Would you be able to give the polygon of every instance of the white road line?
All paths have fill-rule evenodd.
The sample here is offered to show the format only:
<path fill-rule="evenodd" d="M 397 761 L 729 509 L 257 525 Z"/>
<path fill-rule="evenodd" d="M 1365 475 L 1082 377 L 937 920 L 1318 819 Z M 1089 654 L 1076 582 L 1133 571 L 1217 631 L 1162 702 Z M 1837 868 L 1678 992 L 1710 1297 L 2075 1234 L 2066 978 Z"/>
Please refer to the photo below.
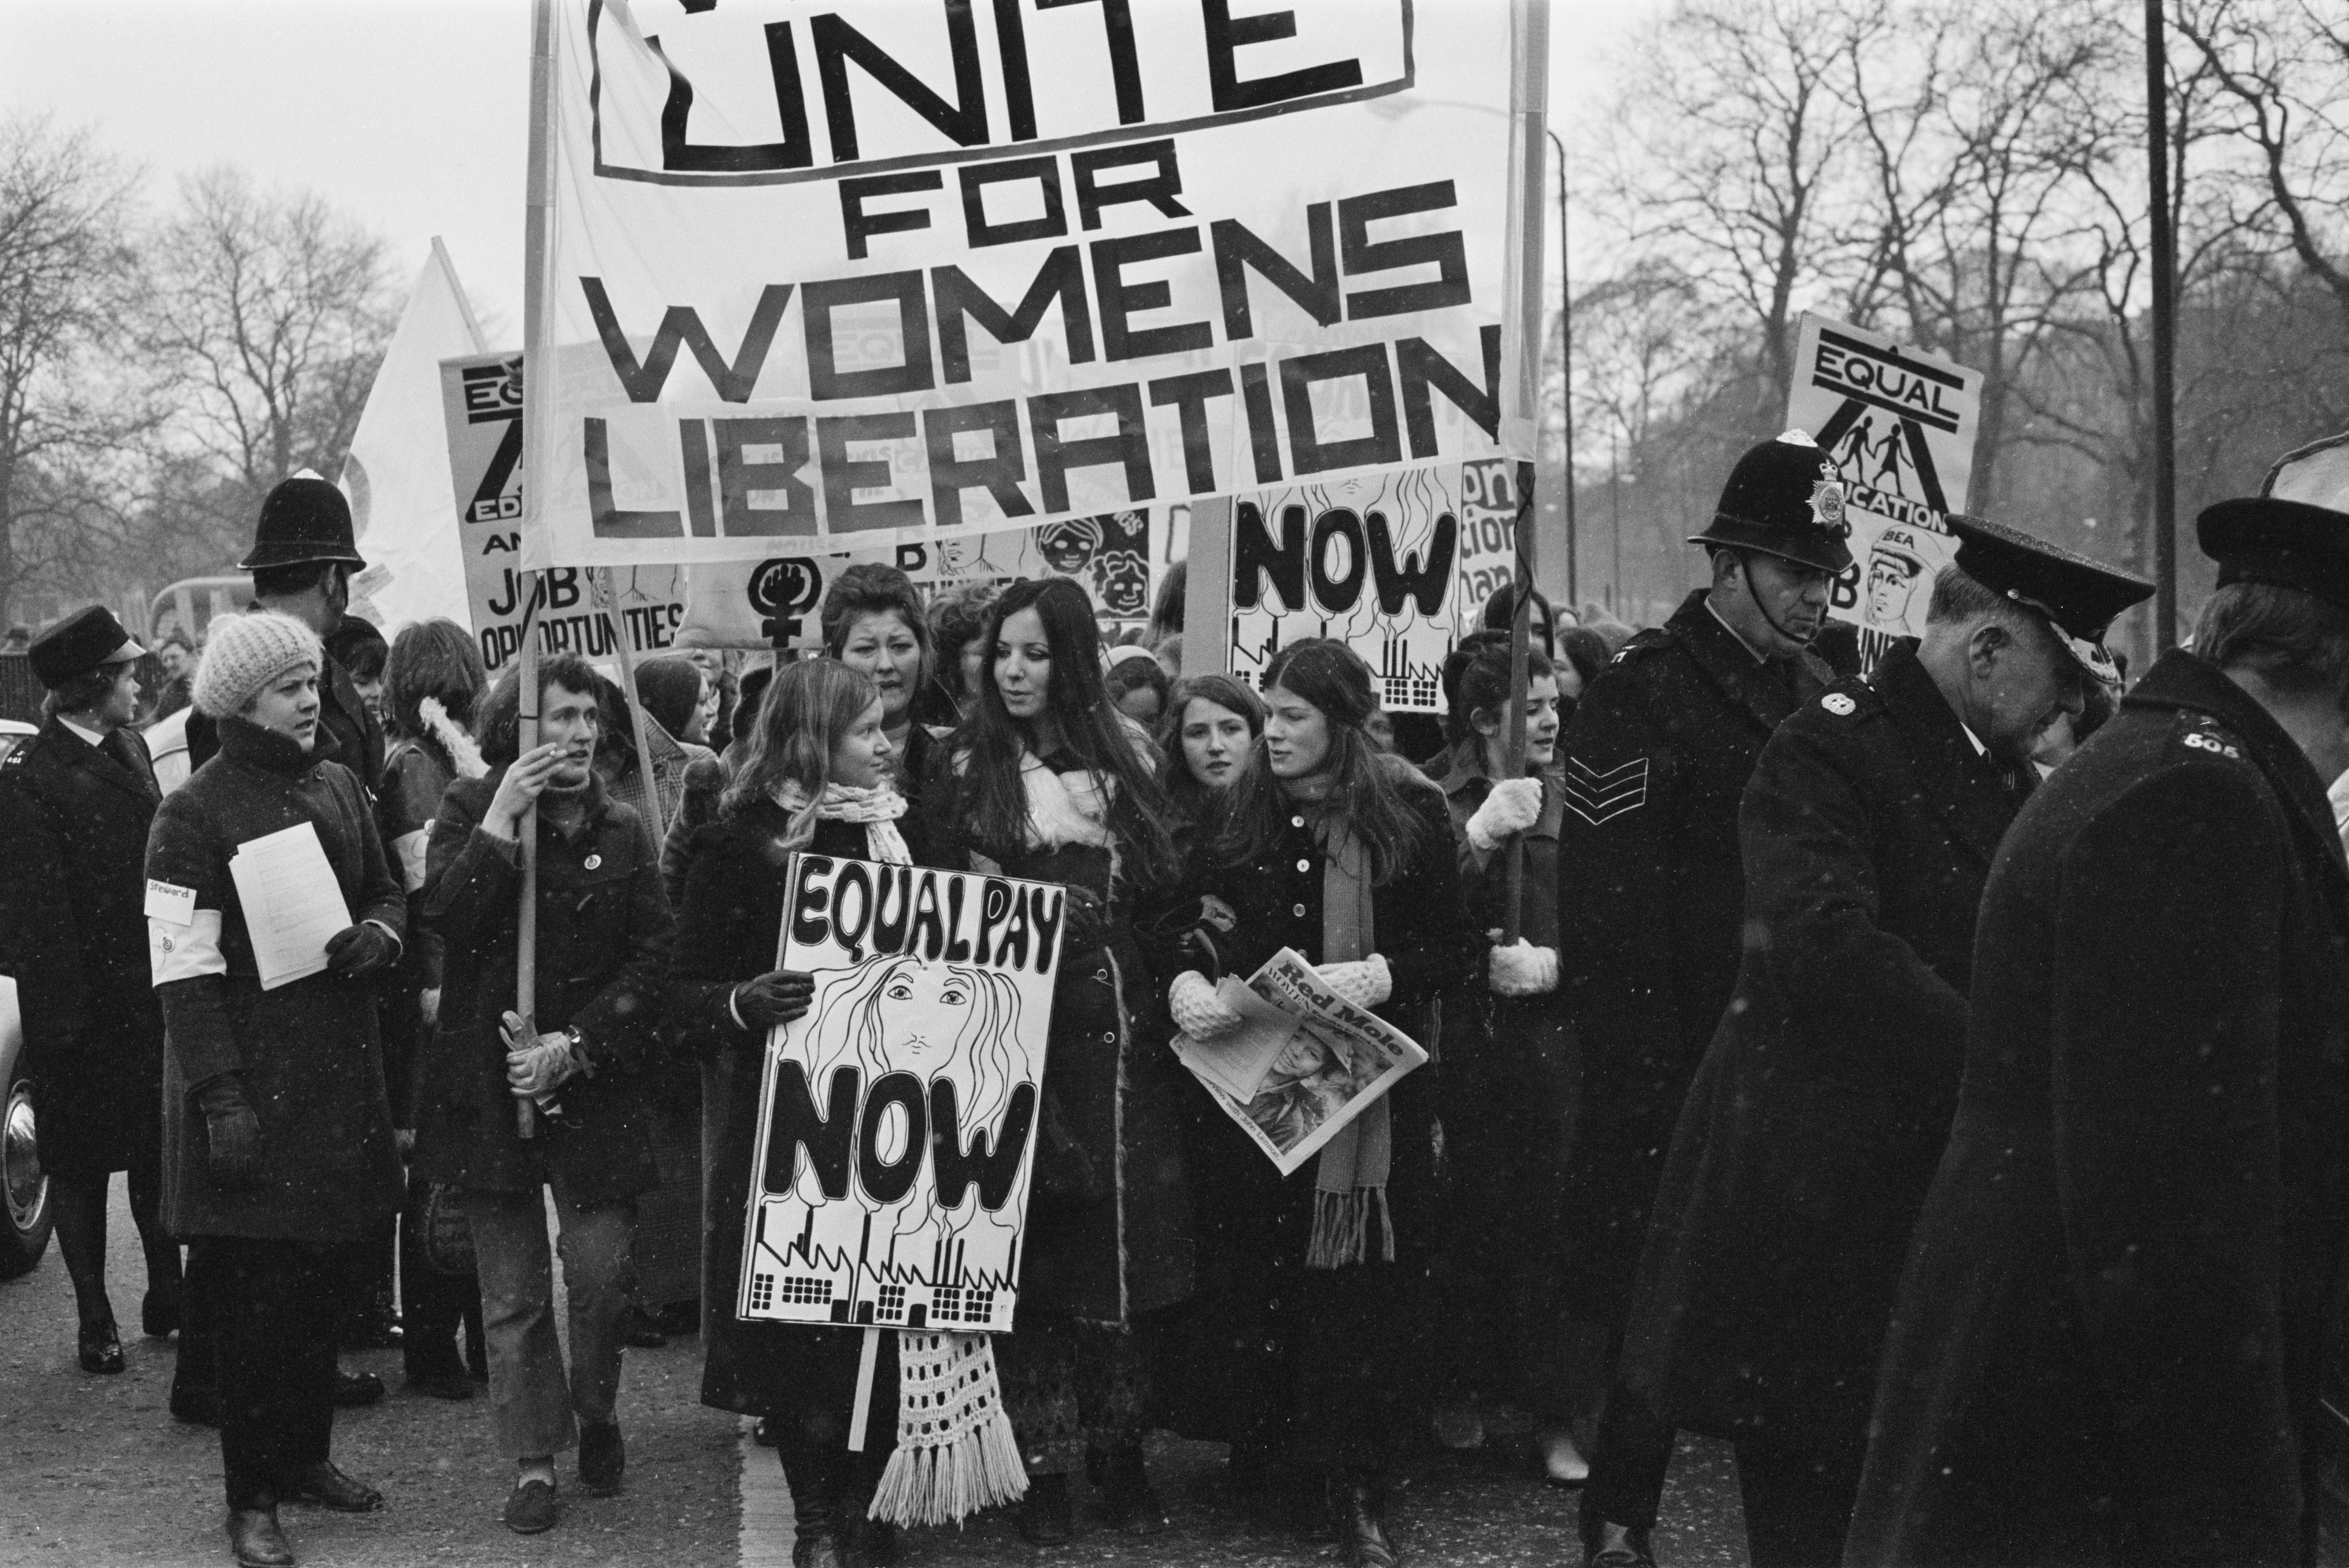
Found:
<path fill-rule="evenodd" d="M 776 1451 L 759 1446 L 752 1437 L 756 1420 L 744 1417 L 739 1423 L 740 1568 L 790 1568 L 795 1536 L 793 1507 Z"/>

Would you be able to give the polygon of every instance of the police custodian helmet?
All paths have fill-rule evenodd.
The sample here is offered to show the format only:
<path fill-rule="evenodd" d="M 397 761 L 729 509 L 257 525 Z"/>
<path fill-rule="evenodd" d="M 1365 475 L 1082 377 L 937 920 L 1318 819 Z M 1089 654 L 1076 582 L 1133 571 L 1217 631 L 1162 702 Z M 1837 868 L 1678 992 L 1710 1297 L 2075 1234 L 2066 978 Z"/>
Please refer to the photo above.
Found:
<path fill-rule="evenodd" d="M 353 521 L 348 504 L 336 485 L 306 472 L 282 481 L 270 491 L 262 507 L 253 547 L 237 564 L 241 570 L 250 571 L 321 562 L 345 562 L 356 569 L 366 565 L 355 546 Z"/>
<path fill-rule="evenodd" d="M 1845 490 L 1827 456 L 1804 430 L 1791 429 L 1746 451 L 1732 470 L 1709 528 L 1690 537 L 1688 542 L 1759 552 L 1828 573 L 1842 573 L 1853 562 L 1847 542 L 1851 528 L 1844 516 Z"/>

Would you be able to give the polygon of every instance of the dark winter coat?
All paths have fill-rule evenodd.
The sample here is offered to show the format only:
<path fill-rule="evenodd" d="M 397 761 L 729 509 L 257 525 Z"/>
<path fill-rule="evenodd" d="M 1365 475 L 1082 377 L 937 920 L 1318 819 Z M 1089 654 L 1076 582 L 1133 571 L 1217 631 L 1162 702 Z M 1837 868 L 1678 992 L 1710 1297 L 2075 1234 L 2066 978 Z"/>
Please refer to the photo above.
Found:
<path fill-rule="evenodd" d="M 1747 932 L 1738 984 L 1687 1100 L 1655 1205 L 1614 1397 L 1641 1399 L 1676 1424 L 1832 1462 L 1838 1473 L 1857 1473 L 1878 1357 L 1910 1233 L 1946 1139 L 1962 1061 L 1976 908 L 2000 841 L 2023 800 L 2023 782 L 1981 753 L 1904 638 L 1878 666 L 1872 684 L 1847 679 L 1785 721 L 1764 749 L 1743 799 Z"/>
<path fill-rule="evenodd" d="M 388 859 L 407 894 L 420 905 L 399 963 L 378 986 L 386 1051 L 387 1077 L 396 1125 L 409 1130 L 415 1126 L 426 1026 L 422 1020 L 420 994 L 442 985 L 443 953 L 440 937 L 419 915 L 427 874 L 429 834 L 447 785 L 456 777 L 448 757 L 436 741 L 403 740 L 393 746 L 375 793 L 378 826 Z"/>
<path fill-rule="evenodd" d="M 1663 627 L 1635 635 L 1584 693 L 1565 738 L 1565 800 L 1558 885 L 1562 957 L 1584 1058 L 1584 1118 L 1568 1166 L 1567 1284 L 1578 1308 L 1596 1323 L 1619 1326 L 1667 1150 L 1691 1080 L 1731 995 L 1742 950 L 1744 882 L 1737 833 L 1737 805 L 1764 745 L 1784 718 L 1824 690 L 1830 674 L 1810 655 L 1764 665 L 1706 608 L 1703 590 L 1692 593 Z"/>
<path fill-rule="evenodd" d="M 440 1025 L 425 1055 L 415 1164 L 419 1177 L 469 1190 L 529 1192 L 560 1174 L 574 1202 L 589 1205 L 629 1200 L 657 1184 L 639 1070 L 651 1046 L 669 950 L 671 923 L 650 838 L 635 814 L 590 779 L 584 820 L 571 838 L 539 812 L 536 1028 L 545 1034 L 576 1026 L 594 1074 L 575 1077 L 557 1089 L 560 1118 L 541 1117 L 531 1140 L 519 1137 L 500 1019 L 515 1003 L 520 845 L 488 834 L 480 825 L 505 773 L 502 767 L 481 779 L 450 784 L 432 831 L 424 913 L 446 945 Z"/>
<path fill-rule="evenodd" d="M 359 1239 L 398 1207 L 403 1191 L 383 1072 L 373 978 L 345 979 L 325 971 L 263 991 L 229 862 L 238 845 L 305 822 L 313 825 L 354 923 L 374 922 L 404 934 L 406 905 L 357 777 L 335 759 L 333 737 L 322 727 L 310 753 L 285 737 L 232 717 L 219 723 L 221 749 L 159 808 L 150 832 L 146 872 L 150 880 L 194 891 L 195 925 L 156 924 L 155 973 L 191 972 L 158 985 L 167 1028 L 163 1091 L 164 1222 L 172 1233 L 331 1242 Z M 261 1124 L 262 1181 L 252 1191 L 222 1191 L 210 1175 L 205 1119 L 191 1095 L 212 1078 L 235 1070 Z M 207 934 L 203 912 L 218 912 L 217 937 Z"/>
<path fill-rule="evenodd" d="M 0 968 L 15 977 L 45 1170 L 73 1177 L 152 1167 L 159 1158 L 163 1023 L 150 978 L 144 903 L 146 851 L 151 821 L 161 799 L 144 742 L 125 728 L 97 748 L 54 717 L 0 763 Z"/>
<path fill-rule="evenodd" d="M 1133 930 L 1135 903 L 1150 892 L 1120 860 L 1125 850 L 1084 843 L 999 845 L 982 841 L 975 835 L 968 779 L 944 756 L 923 789 L 916 854 L 926 863 L 962 872 L 990 862 L 1008 877 L 1065 884 L 1071 892 L 1053 1000 L 1019 1283 L 1021 1308 L 1119 1325 L 1186 1297 L 1194 1286 L 1193 1237 L 1182 1150 L 1182 1106 L 1190 1080 L 1169 1049 L 1160 982 Z M 1057 774 L 1081 767 L 1072 756 L 1050 755 L 1041 760 Z"/>
<path fill-rule="evenodd" d="M 1386 1191 L 1395 1239 L 1395 1257 L 1322 1271 L 1305 1268 L 1315 1212 L 1315 1163 L 1286 1178 L 1221 1109 L 1195 1122 L 1194 1187 L 1200 1229 L 1201 1302 L 1192 1331 L 1216 1371 L 1171 1393 L 1186 1435 L 1284 1447 L 1300 1463 L 1392 1465 L 1415 1449 L 1430 1378 L 1452 1328 L 1424 1293 L 1424 1277 L 1443 1242 L 1435 1181 L 1438 1073 L 1423 1068 L 1388 1090 L 1393 1156 Z M 1424 1044 L 1438 994 L 1482 973 L 1483 935 L 1467 920 L 1444 797 L 1419 775 L 1397 765 L 1397 777 L 1419 821 L 1419 843 L 1407 868 L 1372 893 L 1373 950 L 1387 960 L 1392 988 L 1378 1015 Z M 1244 979 L 1283 947 L 1322 962 L 1324 850 L 1305 810 L 1292 810 L 1278 839 L 1247 864 L 1218 864 L 1208 841 L 1195 849 L 1192 889 L 1224 900 L 1237 914 L 1235 929 L 1218 944 L 1224 973 Z M 1208 1093 L 1195 1078 L 1185 1086 L 1194 1098 Z"/>
<path fill-rule="evenodd" d="M 386 738 L 379 720 L 368 713 L 347 669 L 328 654 L 320 667 L 318 732 L 334 737 L 336 758 L 353 771 L 370 794 L 381 776 L 386 759 Z M 217 721 L 201 711 L 191 712 L 186 726 L 190 768 L 201 768 L 220 748 Z"/>
<path fill-rule="evenodd" d="M 2036 791 L 2009 833 L 1982 899 L 1962 1089 L 1951 1137 L 1916 1231 L 1884 1359 L 1848 1562 L 1865 1564 L 2306 1563 L 2314 1534 L 2313 1450 L 2329 1421 L 2318 1407 L 2319 1349 L 2349 1212 L 2349 881 L 2320 778 L 2282 728 L 2234 683 L 2188 652 L 2172 652 L 2151 668 L 2112 721 Z"/>
<path fill-rule="evenodd" d="M 768 1031 L 740 1026 L 730 1006 L 734 986 L 774 968 L 792 852 L 784 847 L 789 814 L 772 800 L 761 800 L 736 815 L 698 829 L 690 850 L 667 995 L 669 1013 L 704 1054 L 705 1118 L 715 1135 L 703 1209 L 704 1404 L 761 1417 L 791 1413 L 846 1371 L 852 1384 L 833 1403 L 845 1417 L 863 1331 L 743 1321 L 736 1318 L 758 1124 L 761 1054 Z M 863 825 L 823 820 L 804 852 L 850 859 L 871 859 Z M 875 1441 L 894 1441 L 894 1404 L 884 1404 L 892 1420 L 873 1429 Z"/>

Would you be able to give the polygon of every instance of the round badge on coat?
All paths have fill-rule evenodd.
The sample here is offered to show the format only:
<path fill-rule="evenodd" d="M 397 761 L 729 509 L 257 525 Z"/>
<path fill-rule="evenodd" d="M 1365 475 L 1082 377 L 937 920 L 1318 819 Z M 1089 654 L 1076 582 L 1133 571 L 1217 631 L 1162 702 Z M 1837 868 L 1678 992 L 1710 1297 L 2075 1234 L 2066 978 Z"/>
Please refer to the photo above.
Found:
<path fill-rule="evenodd" d="M 602 857 L 597 853 L 591 853 L 585 859 L 584 865 L 586 870 L 593 871 L 598 869 L 602 862 Z"/>
<path fill-rule="evenodd" d="M 1841 693 L 1829 693 L 1821 697 L 1821 705 L 1826 711 L 1838 717 L 1847 717 L 1856 711 L 1857 703 L 1850 696 Z"/>

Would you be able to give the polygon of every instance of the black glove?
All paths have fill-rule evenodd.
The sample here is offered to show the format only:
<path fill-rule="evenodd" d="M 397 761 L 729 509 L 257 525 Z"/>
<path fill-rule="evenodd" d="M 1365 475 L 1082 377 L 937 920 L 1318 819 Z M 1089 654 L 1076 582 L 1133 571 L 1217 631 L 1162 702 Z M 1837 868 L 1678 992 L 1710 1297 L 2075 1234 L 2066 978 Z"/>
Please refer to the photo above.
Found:
<path fill-rule="evenodd" d="M 344 978 L 357 978 L 376 972 L 395 960 L 399 945 L 381 926 L 363 923 L 345 928 L 327 940 L 326 951 L 330 971 Z"/>
<path fill-rule="evenodd" d="M 776 970 L 740 984 L 732 994 L 733 1006 L 743 1021 L 752 1028 L 762 1031 L 802 1016 L 811 1006 L 813 984 L 812 975 L 801 972 Z"/>
<path fill-rule="evenodd" d="M 244 1190 L 258 1184 L 261 1175 L 261 1129 L 259 1119 L 244 1096 L 240 1075 L 232 1070 L 206 1081 L 195 1093 L 196 1102 L 205 1115 L 210 1171 L 216 1184 L 225 1191 Z"/>
<path fill-rule="evenodd" d="M 1107 934 L 1107 907 L 1102 899 L 1088 888 L 1069 885 L 1065 892 L 1063 954 L 1102 945 Z"/>

